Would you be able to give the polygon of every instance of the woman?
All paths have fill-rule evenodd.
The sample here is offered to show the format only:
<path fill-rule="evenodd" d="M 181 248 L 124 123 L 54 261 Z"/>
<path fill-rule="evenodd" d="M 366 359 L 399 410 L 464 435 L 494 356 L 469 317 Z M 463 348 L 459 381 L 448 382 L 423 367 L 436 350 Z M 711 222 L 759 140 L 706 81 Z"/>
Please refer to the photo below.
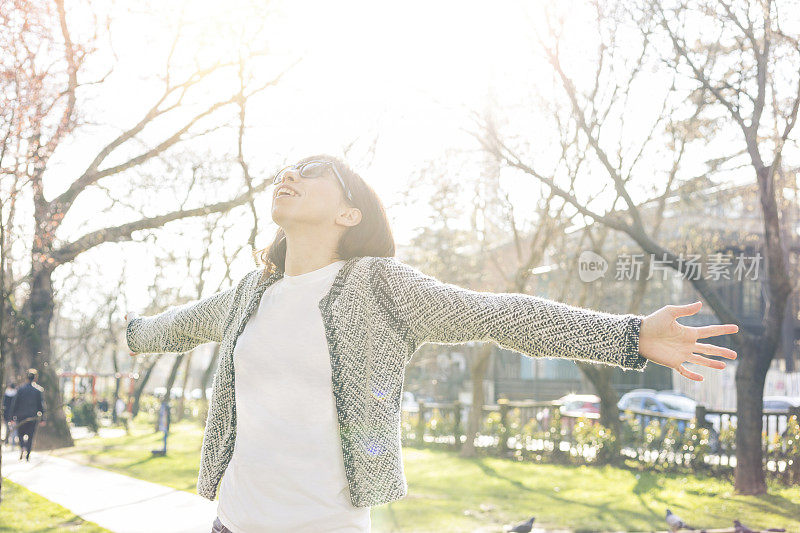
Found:
<path fill-rule="evenodd" d="M 258 531 L 370 531 L 370 506 L 398 500 L 407 494 L 400 444 L 400 408 L 404 370 L 416 350 L 424 343 L 456 344 L 474 340 L 489 341 L 531 357 L 564 357 L 642 371 L 648 360 L 673 368 L 691 380 L 703 379 L 681 365 L 687 361 L 718 369 L 726 364 L 694 354 L 698 352 L 735 359 L 735 351 L 697 342 L 698 338 L 737 332 L 736 325 L 683 326 L 675 318 L 698 312 L 700 305 L 667 306 L 648 316 L 607 314 L 524 294 L 479 292 L 442 282 L 394 258 L 394 242 L 382 204 L 372 189 L 339 158 L 318 154 L 276 174 L 271 216 L 279 228 L 272 244 L 260 253 L 265 267 L 251 271 L 233 287 L 194 303 L 169 309 L 153 317 L 131 316 L 126 331 L 131 353 L 185 352 L 204 342 L 220 342 L 220 355 L 202 446 L 197 492 L 213 501 L 219 483 L 218 516 L 211 531 L 253 532 Z"/>

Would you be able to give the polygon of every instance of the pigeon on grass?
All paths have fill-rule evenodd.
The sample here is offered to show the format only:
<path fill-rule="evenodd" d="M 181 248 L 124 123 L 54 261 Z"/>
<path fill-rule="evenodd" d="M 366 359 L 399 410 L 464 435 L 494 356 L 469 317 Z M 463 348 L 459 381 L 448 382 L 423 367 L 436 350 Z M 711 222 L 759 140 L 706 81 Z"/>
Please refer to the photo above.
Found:
<path fill-rule="evenodd" d="M 532 517 L 528 520 L 520 523 L 514 526 L 508 530 L 507 529 L 508 533 L 530 533 L 532 529 L 534 520 L 535 522 L 535 517 Z"/>
<path fill-rule="evenodd" d="M 694 530 L 698 529 L 687 524 L 678 516 L 673 513 L 668 509 L 666 511 L 666 516 L 665 520 L 670 529 L 673 533 L 681 529 Z"/>
<path fill-rule="evenodd" d="M 735 533 L 757 533 L 756 531 L 751 529 L 744 525 L 737 519 L 734 522 Z M 772 532 L 783 532 L 787 531 L 783 528 L 771 528 L 763 531 Z"/>

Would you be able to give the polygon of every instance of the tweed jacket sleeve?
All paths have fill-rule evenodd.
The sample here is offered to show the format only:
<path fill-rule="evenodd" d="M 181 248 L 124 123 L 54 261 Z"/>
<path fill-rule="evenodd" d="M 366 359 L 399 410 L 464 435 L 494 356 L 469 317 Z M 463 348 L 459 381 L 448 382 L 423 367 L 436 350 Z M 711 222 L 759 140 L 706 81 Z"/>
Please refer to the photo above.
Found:
<path fill-rule="evenodd" d="M 403 323 L 413 346 L 417 347 L 424 343 L 457 344 L 472 341 L 491 341 L 502 347 L 533 357 L 554 357 L 581 360 L 621 367 L 625 370 L 643 371 L 648 360 L 638 352 L 639 334 L 643 316 L 630 314 L 618 315 L 582 308 L 535 296 L 518 293 L 479 292 L 440 281 L 393 257 L 379 259 L 378 271 L 398 319 Z M 409 353 L 406 364 L 412 359 Z"/>
<path fill-rule="evenodd" d="M 126 331 L 126 338 L 130 350 L 136 353 L 186 352 L 203 343 L 222 340 L 227 317 L 232 308 L 233 301 L 238 285 L 201 299 L 179 306 L 172 307 L 152 317 L 140 317 L 135 313 L 130 313 Z"/>

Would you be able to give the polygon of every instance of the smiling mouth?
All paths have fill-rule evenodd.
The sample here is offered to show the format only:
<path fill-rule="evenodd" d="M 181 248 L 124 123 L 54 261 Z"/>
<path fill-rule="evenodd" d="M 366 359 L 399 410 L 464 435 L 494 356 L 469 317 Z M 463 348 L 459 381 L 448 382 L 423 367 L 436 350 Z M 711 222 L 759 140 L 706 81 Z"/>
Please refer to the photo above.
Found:
<path fill-rule="evenodd" d="M 280 191 L 275 197 L 276 201 L 279 198 L 300 196 L 299 194 L 293 191 L 287 187 L 282 187 Z"/>

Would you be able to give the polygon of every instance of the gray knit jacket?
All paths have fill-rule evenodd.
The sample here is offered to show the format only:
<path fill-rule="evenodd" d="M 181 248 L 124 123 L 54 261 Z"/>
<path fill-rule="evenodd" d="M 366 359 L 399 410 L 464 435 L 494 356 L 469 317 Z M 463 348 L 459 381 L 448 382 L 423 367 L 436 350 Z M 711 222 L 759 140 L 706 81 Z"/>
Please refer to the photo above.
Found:
<path fill-rule="evenodd" d="M 329 350 L 332 373 L 332 385 L 342 446 L 342 452 L 352 506 L 361 507 L 377 505 L 403 499 L 408 489 L 401 454 L 401 400 L 405 369 L 417 349 L 424 343 L 455 344 L 471 341 L 487 341 L 531 357 L 555 357 L 582 360 L 642 371 L 648 362 L 638 351 L 641 316 L 603 313 L 525 294 L 480 292 L 440 281 L 395 258 L 365 256 L 348 259 L 335 278 L 329 293 L 319 302 Z M 131 351 L 138 353 L 187 352 L 203 342 L 220 342 L 219 360 L 202 443 L 197 492 L 213 502 L 219 483 L 232 456 L 236 434 L 236 414 L 233 355 L 235 343 L 258 304 L 265 289 L 284 275 L 280 270 L 253 269 L 233 287 L 195 302 L 172 308 L 152 317 L 129 316 L 125 337 Z"/>

